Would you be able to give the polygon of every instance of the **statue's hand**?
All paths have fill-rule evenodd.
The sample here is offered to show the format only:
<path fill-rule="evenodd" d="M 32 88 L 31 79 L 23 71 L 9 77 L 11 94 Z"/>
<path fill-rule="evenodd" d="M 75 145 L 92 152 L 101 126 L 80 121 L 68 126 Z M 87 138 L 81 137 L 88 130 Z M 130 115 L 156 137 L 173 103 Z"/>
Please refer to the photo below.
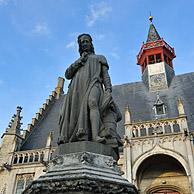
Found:
<path fill-rule="evenodd" d="M 79 58 L 79 59 L 75 61 L 75 65 L 78 66 L 83 66 L 84 65 L 82 59 L 83 58 Z"/>
<path fill-rule="evenodd" d="M 80 67 L 84 66 L 87 59 L 88 54 L 85 52 L 84 52 L 80 58 L 74 62 L 76 68 L 80 68 Z"/>
<path fill-rule="evenodd" d="M 88 57 L 88 53 L 87 52 L 83 52 L 80 58 L 83 64 L 84 63 L 86 62 Z"/>

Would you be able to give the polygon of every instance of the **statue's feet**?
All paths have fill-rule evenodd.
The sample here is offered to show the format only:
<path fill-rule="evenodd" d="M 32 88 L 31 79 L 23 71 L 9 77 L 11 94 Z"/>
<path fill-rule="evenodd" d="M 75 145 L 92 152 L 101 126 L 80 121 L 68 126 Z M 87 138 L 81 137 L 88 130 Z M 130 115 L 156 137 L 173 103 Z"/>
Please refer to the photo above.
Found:
<path fill-rule="evenodd" d="M 93 141 L 96 142 L 101 143 L 105 143 L 106 141 L 104 137 L 96 136 L 97 137 L 93 138 Z"/>

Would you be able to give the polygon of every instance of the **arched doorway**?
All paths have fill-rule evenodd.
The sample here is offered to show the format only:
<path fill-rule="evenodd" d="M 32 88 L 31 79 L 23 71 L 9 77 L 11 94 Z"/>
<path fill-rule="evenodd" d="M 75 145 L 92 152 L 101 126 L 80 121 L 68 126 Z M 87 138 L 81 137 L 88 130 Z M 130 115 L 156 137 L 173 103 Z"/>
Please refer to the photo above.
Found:
<path fill-rule="evenodd" d="M 150 156 L 143 161 L 139 166 L 137 170 L 136 179 L 137 181 L 137 185 L 140 191 L 140 194 L 187 194 L 191 193 L 189 189 L 189 183 L 188 178 L 184 169 L 180 162 L 173 157 L 168 155 L 162 154 L 157 154 Z"/>

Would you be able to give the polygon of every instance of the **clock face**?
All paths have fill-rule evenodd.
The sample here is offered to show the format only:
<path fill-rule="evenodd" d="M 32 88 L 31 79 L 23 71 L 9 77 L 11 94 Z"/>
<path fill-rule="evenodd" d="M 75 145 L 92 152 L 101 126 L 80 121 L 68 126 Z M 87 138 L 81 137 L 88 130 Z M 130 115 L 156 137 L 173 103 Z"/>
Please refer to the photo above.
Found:
<path fill-rule="evenodd" d="M 166 82 L 164 73 L 160 73 L 160 74 L 151 75 L 150 78 L 150 86 L 153 87 L 162 87 L 166 84 L 164 83 Z"/>

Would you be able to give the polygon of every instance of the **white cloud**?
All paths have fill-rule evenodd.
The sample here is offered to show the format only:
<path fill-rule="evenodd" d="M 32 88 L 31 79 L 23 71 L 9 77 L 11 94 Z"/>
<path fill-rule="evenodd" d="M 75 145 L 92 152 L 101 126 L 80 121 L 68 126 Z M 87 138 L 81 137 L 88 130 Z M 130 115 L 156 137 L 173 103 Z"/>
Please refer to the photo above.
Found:
<path fill-rule="evenodd" d="M 0 0 L 0 6 L 3 5 L 7 5 L 9 1 L 10 0 Z"/>
<path fill-rule="evenodd" d="M 97 20 L 102 19 L 107 16 L 108 13 L 112 11 L 112 7 L 106 3 L 104 2 L 102 2 L 98 4 L 92 4 L 90 8 L 90 14 L 86 16 L 87 21 L 87 25 L 90 26 L 92 26 Z"/>
<path fill-rule="evenodd" d="M 49 85 L 45 85 L 45 88 L 48 89 L 52 87 L 48 84 Z"/>
<path fill-rule="evenodd" d="M 117 60 L 121 58 L 120 57 L 119 54 L 115 52 L 111 52 L 111 54 L 110 52 L 111 56 Z"/>
<path fill-rule="evenodd" d="M 32 31 L 34 34 L 42 35 L 46 35 L 50 34 L 49 27 L 48 29 L 48 24 L 45 22 L 41 22 L 37 23 L 34 27 Z"/>
<path fill-rule="evenodd" d="M 103 34 L 95 34 L 95 38 L 98 40 L 103 40 L 105 37 L 105 35 Z"/>
<path fill-rule="evenodd" d="M 67 49 L 72 48 L 76 48 L 76 41 L 72 41 L 66 45 L 66 47 Z"/>

